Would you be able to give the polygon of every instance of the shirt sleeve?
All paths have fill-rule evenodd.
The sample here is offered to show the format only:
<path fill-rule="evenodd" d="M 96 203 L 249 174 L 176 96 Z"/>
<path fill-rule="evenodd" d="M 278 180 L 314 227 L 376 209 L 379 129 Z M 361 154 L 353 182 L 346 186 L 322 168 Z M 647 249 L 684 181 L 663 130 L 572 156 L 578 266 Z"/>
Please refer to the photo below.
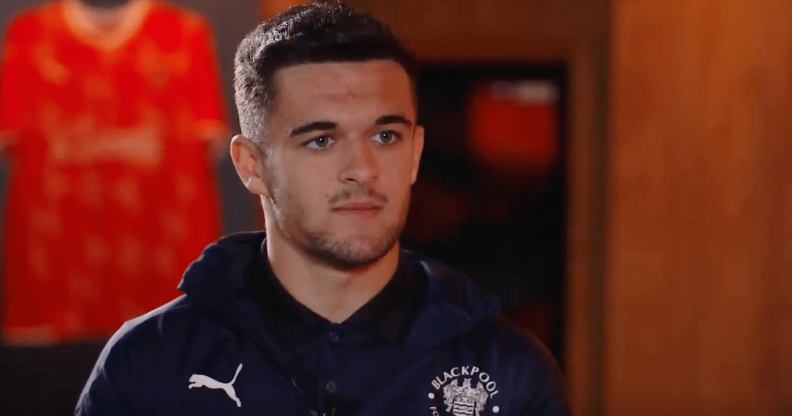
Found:
<path fill-rule="evenodd" d="M 22 51 L 26 48 L 21 43 L 25 37 L 18 21 L 12 21 L 3 36 L 2 49 L 0 53 L 0 147 L 4 148 L 16 141 L 22 122 L 22 91 L 24 83 L 23 56 Z"/>
<path fill-rule="evenodd" d="M 194 110 L 197 120 L 197 137 L 210 141 L 226 141 L 228 132 L 227 120 L 225 105 L 220 84 L 220 78 L 219 67 L 213 31 L 206 20 L 201 19 L 201 24 L 197 26 L 196 32 L 191 41 L 191 49 L 193 53 L 193 64 L 191 70 L 194 75 L 193 102 Z"/>

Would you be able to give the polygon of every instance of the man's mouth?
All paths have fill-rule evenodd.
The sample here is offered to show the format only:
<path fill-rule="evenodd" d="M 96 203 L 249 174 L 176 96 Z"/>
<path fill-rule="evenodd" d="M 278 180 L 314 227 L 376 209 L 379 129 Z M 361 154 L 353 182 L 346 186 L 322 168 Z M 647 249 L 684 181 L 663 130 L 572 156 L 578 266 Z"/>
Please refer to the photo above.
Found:
<path fill-rule="evenodd" d="M 362 220 L 371 219 L 378 215 L 383 208 L 381 204 L 375 201 L 350 201 L 333 208 L 332 211 L 338 214 Z"/>

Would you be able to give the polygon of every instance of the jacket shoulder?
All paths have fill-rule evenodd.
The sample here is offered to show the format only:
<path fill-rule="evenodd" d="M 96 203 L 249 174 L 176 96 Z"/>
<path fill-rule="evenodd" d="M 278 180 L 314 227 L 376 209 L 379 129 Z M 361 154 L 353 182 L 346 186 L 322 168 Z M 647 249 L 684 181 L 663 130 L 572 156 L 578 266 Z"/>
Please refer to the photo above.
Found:
<path fill-rule="evenodd" d="M 109 414 L 119 409 L 127 409 L 121 415 L 132 409 L 144 414 L 153 412 L 152 406 L 156 406 L 165 398 L 156 396 L 177 376 L 182 357 L 191 337 L 191 333 L 205 321 L 203 311 L 185 296 L 182 296 L 148 313 L 124 323 L 105 345 L 81 394 L 77 408 L 77 415 Z"/>
<path fill-rule="evenodd" d="M 118 350 L 143 345 L 171 344 L 179 338 L 185 331 L 202 313 L 198 306 L 183 295 L 145 314 L 124 323 L 107 344 L 110 349 Z"/>
<path fill-rule="evenodd" d="M 561 416 L 569 414 L 566 392 L 565 381 L 557 361 L 543 343 L 534 335 L 502 315 L 497 315 L 471 334 L 474 344 L 479 345 L 487 351 L 480 351 L 488 356 L 493 373 L 498 373 L 503 381 L 522 402 L 519 406 L 522 410 L 521 415 Z"/>

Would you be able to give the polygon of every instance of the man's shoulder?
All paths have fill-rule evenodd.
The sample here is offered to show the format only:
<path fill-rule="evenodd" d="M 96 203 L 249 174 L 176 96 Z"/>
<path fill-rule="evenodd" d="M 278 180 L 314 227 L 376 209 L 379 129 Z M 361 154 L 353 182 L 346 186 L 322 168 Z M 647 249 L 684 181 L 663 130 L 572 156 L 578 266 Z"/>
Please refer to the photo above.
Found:
<path fill-rule="evenodd" d="M 217 344 L 233 334 L 208 308 L 194 302 L 188 296 L 182 296 L 145 314 L 124 323 L 105 345 L 84 388 L 79 401 L 77 414 L 117 414 L 118 406 L 135 410 L 136 414 L 151 414 L 154 406 L 166 399 L 163 395 L 170 391 L 175 378 L 183 376 L 184 367 L 189 357 L 202 356 L 202 352 L 211 351 Z"/>
<path fill-rule="evenodd" d="M 193 304 L 187 297 L 183 295 L 157 308 L 124 323 L 111 340 L 119 344 L 126 344 L 140 340 L 145 341 L 168 340 L 167 338 L 177 334 L 179 328 L 184 326 L 196 318 L 196 315 L 200 313 L 197 309 L 197 305 Z"/>
<path fill-rule="evenodd" d="M 524 363 L 532 366 L 540 363 L 552 366 L 557 364 L 552 355 L 540 340 L 532 333 L 500 313 L 500 303 L 492 296 L 483 293 L 464 271 L 425 254 L 404 250 L 408 258 L 420 266 L 430 278 L 428 294 L 432 299 L 441 299 L 445 306 L 451 305 L 457 312 L 453 314 L 461 317 L 462 325 L 469 325 L 470 330 L 464 338 L 478 347 L 486 347 L 489 353 L 512 363 Z"/>
<path fill-rule="evenodd" d="M 502 315 L 498 315 L 472 333 L 468 339 L 485 357 L 483 361 L 492 378 L 505 381 L 503 386 L 515 393 L 521 408 L 528 409 L 524 414 L 559 415 L 568 414 L 565 392 L 565 382 L 560 368 L 556 359 L 545 345 L 532 333 Z"/>
<path fill-rule="evenodd" d="M 556 366 L 556 360 L 546 346 L 532 333 L 519 325 L 502 314 L 498 314 L 492 317 L 475 331 L 470 334 L 477 342 L 484 342 L 500 359 L 508 361 L 512 364 L 520 364 L 532 366 L 539 364 Z"/>
<path fill-rule="evenodd" d="M 100 364 L 107 365 L 114 363 L 129 363 L 160 362 L 167 359 L 171 356 L 178 356 L 189 343 L 193 333 L 204 325 L 207 317 L 205 310 L 185 296 L 181 296 L 145 314 L 124 323 L 116 332 L 106 344 L 100 358 Z"/>

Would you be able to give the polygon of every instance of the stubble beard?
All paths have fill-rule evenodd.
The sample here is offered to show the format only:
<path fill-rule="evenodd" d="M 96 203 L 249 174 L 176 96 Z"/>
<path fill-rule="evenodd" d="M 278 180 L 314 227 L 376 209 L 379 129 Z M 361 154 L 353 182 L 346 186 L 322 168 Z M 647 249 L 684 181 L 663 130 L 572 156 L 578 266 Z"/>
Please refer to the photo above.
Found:
<path fill-rule="evenodd" d="M 304 230 L 307 243 L 303 248 L 312 257 L 338 270 L 349 270 L 369 265 L 381 259 L 394 248 L 404 226 L 393 225 L 387 228 L 379 235 L 365 240 L 353 237 L 346 241 L 336 238 L 325 232 L 313 231 Z"/>
<path fill-rule="evenodd" d="M 338 270 L 350 270 L 370 265 L 381 259 L 395 247 L 405 226 L 409 201 L 409 196 L 402 207 L 397 220 L 391 224 L 387 224 L 381 232 L 374 236 L 339 238 L 329 231 L 317 229 L 310 229 L 306 227 L 304 210 L 285 192 L 283 188 L 277 187 L 277 183 L 272 183 L 270 189 L 277 191 L 273 193 L 272 203 L 278 227 L 283 235 L 290 240 L 302 251 L 318 261 Z"/>

